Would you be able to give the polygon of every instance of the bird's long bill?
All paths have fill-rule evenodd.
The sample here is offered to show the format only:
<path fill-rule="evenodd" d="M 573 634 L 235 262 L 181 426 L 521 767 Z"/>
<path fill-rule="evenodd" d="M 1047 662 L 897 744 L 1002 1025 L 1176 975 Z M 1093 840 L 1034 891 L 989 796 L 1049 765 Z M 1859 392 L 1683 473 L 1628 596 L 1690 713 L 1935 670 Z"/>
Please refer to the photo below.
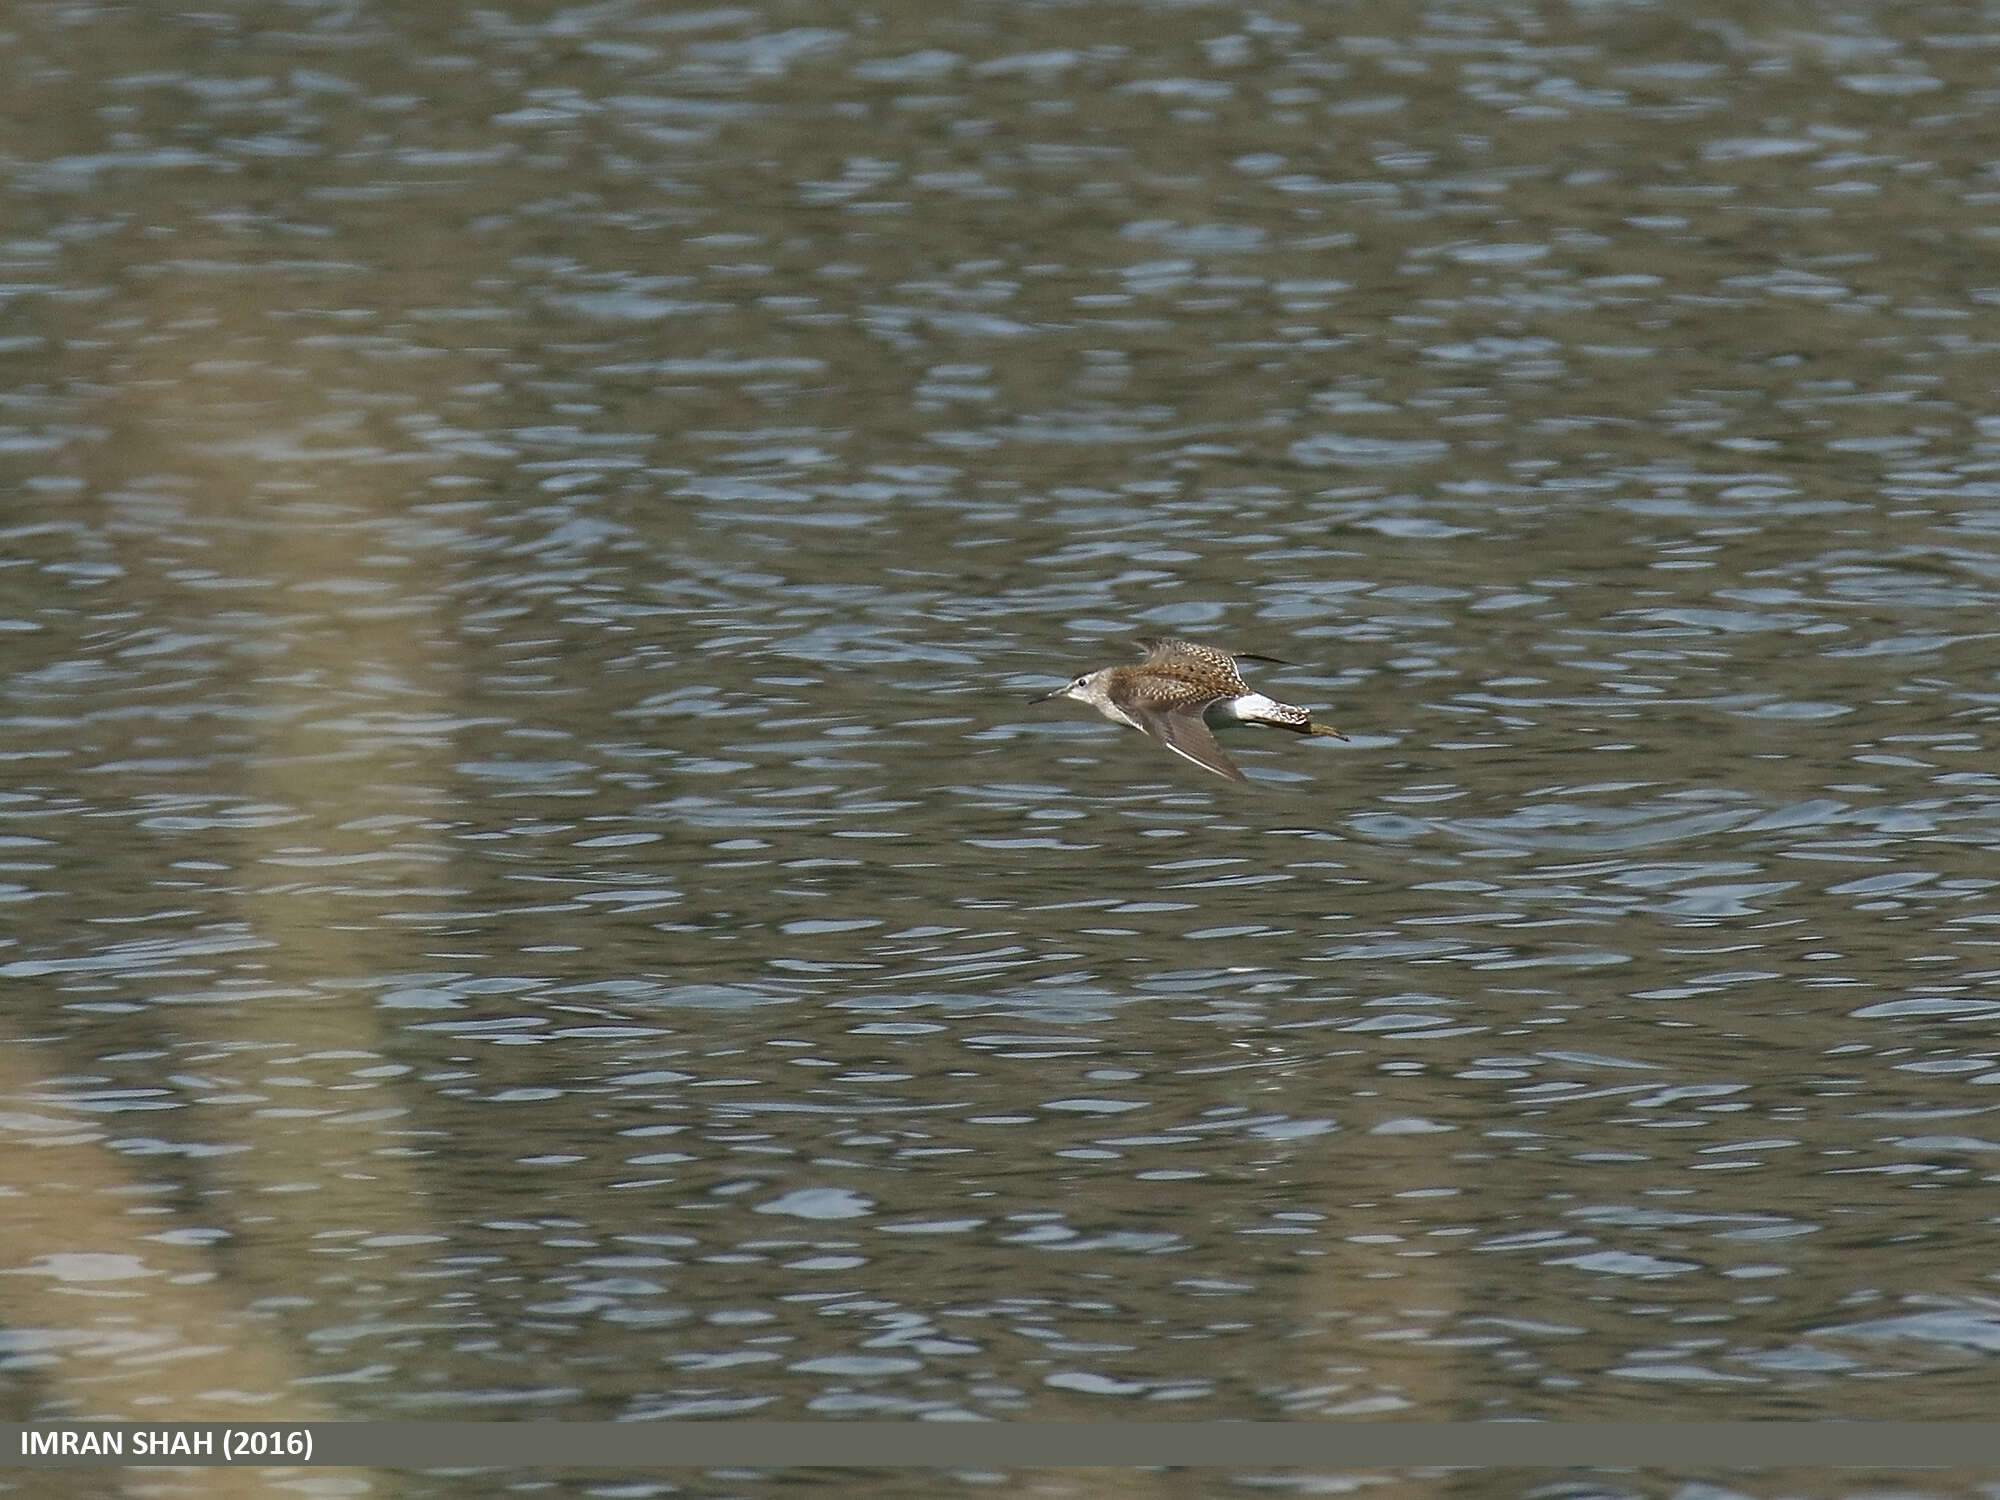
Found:
<path fill-rule="evenodd" d="M 1029 704 L 1044 702 L 1063 695 L 1067 687 L 1029 696 L 1026 700 Z"/>

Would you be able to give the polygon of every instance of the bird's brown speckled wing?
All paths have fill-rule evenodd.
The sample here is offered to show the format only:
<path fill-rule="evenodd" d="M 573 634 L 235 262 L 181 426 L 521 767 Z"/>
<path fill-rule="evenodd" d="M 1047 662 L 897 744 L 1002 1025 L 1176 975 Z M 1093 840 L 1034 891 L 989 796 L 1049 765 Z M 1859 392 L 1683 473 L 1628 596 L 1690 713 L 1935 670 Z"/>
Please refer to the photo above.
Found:
<path fill-rule="evenodd" d="M 1248 691 L 1231 654 L 1221 649 L 1174 639 L 1148 638 L 1140 641 L 1148 653 L 1140 669 L 1161 680 L 1174 680 L 1185 683 L 1188 691 L 1210 698 L 1235 697 Z"/>
<path fill-rule="evenodd" d="M 1231 780 L 1243 782 L 1248 779 L 1222 749 L 1203 718 L 1204 703 L 1196 703 L 1162 710 L 1141 704 L 1132 705 L 1130 709 L 1143 732 L 1157 739 L 1170 750 L 1206 770 Z"/>
<path fill-rule="evenodd" d="M 1235 673 L 1231 654 L 1218 648 L 1197 644 L 1174 638 L 1142 637 L 1135 641 L 1145 654 L 1144 661 L 1148 666 L 1184 663 L 1226 673 Z"/>
<path fill-rule="evenodd" d="M 1293 665 L 1284 659 L 1257 653 L 1230 651 L 1174 638 L 1143 637 L 1135 640 L 1145 653 L 1145 663 L 1149 665 L 1172 664 L 1178 662 L 1196 664 L 1222 672 L 1235 673 L 1237 661 L 1252 661 L 1283 665 Z"/>

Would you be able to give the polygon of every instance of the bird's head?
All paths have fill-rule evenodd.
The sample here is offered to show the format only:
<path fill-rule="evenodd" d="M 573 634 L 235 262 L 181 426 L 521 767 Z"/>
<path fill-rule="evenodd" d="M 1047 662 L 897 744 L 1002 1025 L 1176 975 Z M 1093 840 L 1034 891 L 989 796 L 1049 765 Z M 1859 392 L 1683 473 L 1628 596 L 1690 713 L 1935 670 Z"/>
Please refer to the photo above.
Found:
<path fill-rule="evenodd" d="M 1028 701 L 1032 703 L 1048 701 L 1057 698 L 1075 698 L 1090 702 L 1098 680 L 1104 675 L 1102 670 L 1078 675 L 1061 687 L 1051 691 L 1031 696 Z"/>

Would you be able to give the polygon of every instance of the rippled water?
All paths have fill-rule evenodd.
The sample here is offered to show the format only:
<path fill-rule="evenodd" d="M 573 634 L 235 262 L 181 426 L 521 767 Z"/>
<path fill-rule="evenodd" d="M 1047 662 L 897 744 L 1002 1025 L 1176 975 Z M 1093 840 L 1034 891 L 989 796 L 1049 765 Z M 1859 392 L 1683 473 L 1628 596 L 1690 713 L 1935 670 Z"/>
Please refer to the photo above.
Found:
<path fill-rule="evenodd" d="M 236 1411 L 393 1417 L 1984 1418 L 2000 1326 L 1992 1242 L 2000 943 L 2000 504 L 1992 109 L 2000 17 L 1991 7 L 839 6 L 413 8 L 245 3 L 200 13 L 23 8 L 1 53 L 17 128 L 0 163 L 0 534 L 9 1039 L 0 1090 L 13 1221 L 0 1293 L 0 1411 L 30 1417 Z M 1250 787 L 1224 784 L 1073 704 L 1023 701 L 1164 632 L 1285 658 L 1254 681 L 1332 717 L 1348 743 L 1237 735 Z"/>

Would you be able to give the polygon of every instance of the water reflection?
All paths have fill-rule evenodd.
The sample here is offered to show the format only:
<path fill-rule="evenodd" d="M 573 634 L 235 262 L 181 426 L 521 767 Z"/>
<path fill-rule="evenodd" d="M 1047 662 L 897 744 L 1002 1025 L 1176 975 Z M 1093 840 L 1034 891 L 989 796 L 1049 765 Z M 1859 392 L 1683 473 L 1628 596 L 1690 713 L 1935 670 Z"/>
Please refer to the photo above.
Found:
<path fill-rule="evenodd" d="M 1971 13 L 1727 15 L 1149 8 L 1125 15 L 893 6 L 868 14 L 730 10 L 23 16 L 0 341 L 6 557 L 5 977 L 17 992 L 4 1117 L 18 1194 L 89 1186 L 4 1231 L 22 1287 L 144 1286 L 152 1349 L 216 1334 L 219 1402 L 396 1416 L 1594 1416 L 1975 1416 L 1988 1405 L 1992 1281 L 1977 1199 L 1993 1154 L 1995 567 L 1982 158 L 1990 29 Z M 1022 694 L 1163 631 L 1282 655 L 1260 687 L 1331 708 L 1350 745 L 1232 743 L 1254 785 L 1208 784 L 1110 724 L 1031 717 Z M 171 1392 L 79 1295 L 57 1316 L 19 1290 L 0 1309 L 9 1410 L 136 1414 Z"/>

